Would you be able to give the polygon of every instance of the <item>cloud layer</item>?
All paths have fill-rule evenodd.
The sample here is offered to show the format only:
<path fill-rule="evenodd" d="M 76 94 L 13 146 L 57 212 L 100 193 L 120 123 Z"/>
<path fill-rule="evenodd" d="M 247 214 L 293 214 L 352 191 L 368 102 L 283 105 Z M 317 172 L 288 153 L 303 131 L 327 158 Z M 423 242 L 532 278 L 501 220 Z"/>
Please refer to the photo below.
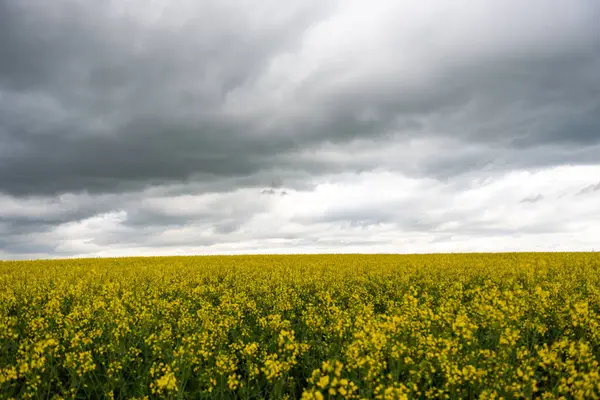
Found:
<path fill-rule="evenodd" d="M 4 258 L 187 252 L 356 251 L 435 251 L 549 248 L 587 249 L 593 229 L 591 216 L 598 216 L 600 169 L 600 5 L 595 0 L 488 1 L 300 1 L 251 3 L 243 1 L 142 1 L 6 0 L 0 2 L 0 252 Z"/>

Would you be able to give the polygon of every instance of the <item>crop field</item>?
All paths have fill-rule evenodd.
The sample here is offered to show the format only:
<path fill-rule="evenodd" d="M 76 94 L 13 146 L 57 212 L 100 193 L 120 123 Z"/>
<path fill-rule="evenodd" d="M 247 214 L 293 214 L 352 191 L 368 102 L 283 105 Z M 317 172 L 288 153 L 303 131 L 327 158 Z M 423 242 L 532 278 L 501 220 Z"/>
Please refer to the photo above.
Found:
<path fill-rule="evenodd" d="M 237 398 L 244 399 L 275 398 L 329 399 L 474 398 L 561 398 L 600 399 L 600 253 L 510 253 L 500 254 L 410 255 L 331 255 L 172 257 L 0 262 L 0 398 L 29 399 L 90 398 L 139 399 Z"/>

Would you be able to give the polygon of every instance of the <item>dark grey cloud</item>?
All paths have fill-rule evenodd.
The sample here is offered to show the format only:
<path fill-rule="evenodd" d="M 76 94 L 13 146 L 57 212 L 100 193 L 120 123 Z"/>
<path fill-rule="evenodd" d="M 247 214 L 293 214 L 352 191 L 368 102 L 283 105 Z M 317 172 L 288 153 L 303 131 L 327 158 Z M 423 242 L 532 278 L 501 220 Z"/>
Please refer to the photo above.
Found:
<path fill-rule="evenodd" d="M 511 171 L 600 164 L 600 4 L 594 0 L 574 0 L 567 7 L 559 0 L 453 3 L 426 1 L 409 6 L 383 0 L 370 4 L 357 1 L 269 1 L 262 3 L 208 0 L 95 2 L 76 0 L 0 0 L 0 254 L 73 254 L 114 246 L 125 248 L 141 243 L 150 248 L 194 243 L 212 246 L 246 240 L 284 240 L 316 245 L 320 236 L 302 225 L 384 230 L 391 226 L 416 235 L 429 231 L 447 236 L 534 233 L 558 228 L 537 222 L 524 228 L 483 221 L 462 212 L 417 213 L 419 201 L 387 202 L 317 210 L 310 215 L 290 216 L 279 209 L 332 176 L 373 171 L 435 181 L 449 188 L 448 197 L 477 187 L 483 179 L 497 179 Z M 512 201 L 542 207 L 550 198 L 521 194 Z M 357 237 L 322 238 L 321 245 L 360 242 Z M 268 218 L 281 211 L 291 226 L 287 231 Z M 275 238 L 261 231 L 262 222 L 278 228 Z M 579 192 L 592 195 L 599 185 L 590 185 Z M 313 207 L 311 200 L 298 200 L 301 207 Z M 90 237 L 78 242 L 79 229 Z M 469 220 L 457 227 L 452 222 Z"/>
<path fill-rule="evenodd" d="M 493 4 L 481 6 L 481 22 L 453 9 L 454 17 L 467 27 L 459 31 L 435 16 L 425 23 L 440 23 L 409 53 L 387 56 L 397 46 L 407 45 L 392 38 L 403 36 L 388 20 L 390 32 L 380 38 L 379 48 L 370 48 L 371 42 L 356 42 L 357 51 L 364 51 L 363 59 L 381 60 L 373 65 L 359 61 L 335 47 L 327 48 L 343 62 L 330 64 L 305 44 L 317 25 L 331 23 L 337 30 L 353 27 L 335 24 L 337 14 L 344 14 L 344 7 L 330 3 L 270 4 L 277 13 L 250 12 L 245 6 L 224 2 L 174 2 L 139 11 L 130 3 L 63 1 L 55 2 L 6 0 L 0 3 L 0 191 L 17 195 L 54 194 L 84 190 L 96 193 L 139 190 L 154 185 L 191 181 L 215 181 L 256 176 L 267 170 L 277 170 L 281 176 L 302 169 L 309 175 L 336 171 L 318 163 L 289 165 L 298 151 L 318 149 L 327 142 L 342 146 L 355 139 L 378 140 L 438 136 L 485 145 L 486 154 L 458 154 L 421 165 L 416 172 L 422 175 L 448 177 L 490 164 L 505 150 L 557 145 L 569 150 L 556 163 L 578 161 L 572 154 L 599 143 L 600 73 L 600 30 L 596 23 L 600 8 L 595 1 L 577 1 L 566 14 L 561 2 L 523 4 L 510 2 L 496 11 L 501 15 L 532 13 L 530 17 L 519 17 L 512 28 L 524 37 L 483 25 Z M 511 160 L 504 168 L 525 167 L 536 163 L 536 159 Z M 297 69 L 287 66 L 277 76 L 277 60 L 298 61 Z M 307 76 L 288 88 L 294 73 Z M 473 28 L 488 44 L 468 35 Z M 597 156 L 579 162 L 598 163 Z M 314 59 L 318 66 L 303 65 Z M 344 168 L 358 168 L 349 162 Z"/>
<path fill-rule="evenodd" d="M 97 192 L 139 189 L 147 185 L 186 180 L 194 175 L 214 180 L 224 177 L 247 176 L 269 166 L 268 159 L 290 145 L 290 139 L 271 137 L 267 140 L 255 140 L 256 129 L 244 118 L 230 119 L 220 111 L 225 95 L 239 85 L 257 78 L 274 54 L 294 48 L 301 32 L 317 17 L 316 12 L 301 9 L 297 15 L 284 16 L 275 21 L 244 21 L 244 13 L 231 5 L 220 6 L 218 2 L 201 5 L 189 19 L 174 26 L 148 26 L 110 10 L 109 3 L 57 2 L 52 9 L 38 1 L 2 2 L 0 26 L 3 30 L 0 54 L 1 125 L 0 137 L 3 147 L 0 172 L 0 190 L 18 194 L 40 194 L 84 190 Z"/>

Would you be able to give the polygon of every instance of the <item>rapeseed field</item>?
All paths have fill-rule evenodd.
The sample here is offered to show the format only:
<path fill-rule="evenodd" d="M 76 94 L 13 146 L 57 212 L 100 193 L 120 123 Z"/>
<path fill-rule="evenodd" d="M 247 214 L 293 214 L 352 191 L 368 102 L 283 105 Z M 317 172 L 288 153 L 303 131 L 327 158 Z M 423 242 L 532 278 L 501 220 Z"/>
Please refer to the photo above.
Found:
<path fill-rule="evenodd" d="M 58 260 L 52 261 L 0 262 L 0 397 L 19 399 L 107 398 L 112 399 L 292 398 L 313 399 L 397 399 L 418 398 L 463 399 L 559 398 L 600 399 L 600 254 L 591 253 L 502 254 L 412 255 L 337 255 L 184 257 Z"/>

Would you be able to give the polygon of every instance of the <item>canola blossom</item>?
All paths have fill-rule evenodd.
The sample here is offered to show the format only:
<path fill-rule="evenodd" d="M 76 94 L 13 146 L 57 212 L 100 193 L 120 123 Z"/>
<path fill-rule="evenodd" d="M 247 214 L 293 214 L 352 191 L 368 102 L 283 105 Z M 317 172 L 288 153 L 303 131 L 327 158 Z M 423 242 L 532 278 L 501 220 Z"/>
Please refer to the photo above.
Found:
<path fill-rule="evenodd" d="M 89 398 L 132 399 L 237 399 L 425 399 L 600 398 L 600 255 L 596 253 L 510 253 L 500 254 L 408 255 L 323 255 L 172 257 L 0 262 L 0 399 L 66 399 Z"/>

